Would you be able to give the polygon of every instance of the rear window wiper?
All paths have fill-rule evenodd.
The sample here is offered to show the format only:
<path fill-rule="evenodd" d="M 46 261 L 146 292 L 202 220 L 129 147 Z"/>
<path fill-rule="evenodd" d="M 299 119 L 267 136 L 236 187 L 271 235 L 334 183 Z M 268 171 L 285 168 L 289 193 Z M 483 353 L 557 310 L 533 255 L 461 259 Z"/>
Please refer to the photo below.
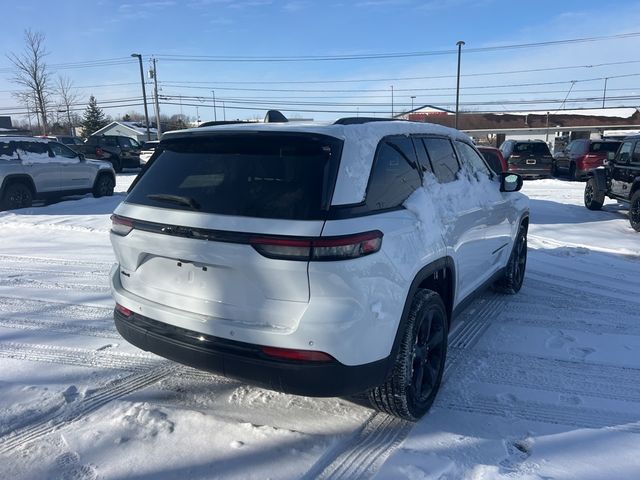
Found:
<path fill-rule="evenodd" d="M 186 206 L 194 210 L 200 210 L 200 206 L 197 201 L 190 197 L 168 194 L 150 194 L 145 196 L 152 200 L 163 202 L 168 202 L 181 205 Z"/>

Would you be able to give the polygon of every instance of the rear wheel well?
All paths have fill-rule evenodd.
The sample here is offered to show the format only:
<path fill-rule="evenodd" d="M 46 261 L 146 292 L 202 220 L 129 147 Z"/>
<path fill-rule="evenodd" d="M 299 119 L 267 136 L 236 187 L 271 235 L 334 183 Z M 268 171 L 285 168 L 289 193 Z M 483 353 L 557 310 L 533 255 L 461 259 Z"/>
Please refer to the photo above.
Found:
<path fill-rule="evenodd" d="M 23 175 L 18 175 L 14 176 L 10 176 L 6 178 L 3 182 L 0 190 L 0 194 L 4 194 L 5 190 L 11 185 L 18 183 L 24 185 L 30 189 L 33 196 L 35 196 L 36 190 L 32 180 L 29 176 Z"/>
<path fill-rule="evenodd" d="M 445 306 L 446 311 L 449 324 L 450 324 L 452 317 L 454 292 L 453 283 L 453 273 L 450 266 L 447 265 L 434 271 L 421 281 L 417 288 L 431 290 L 439 294 Z"/>

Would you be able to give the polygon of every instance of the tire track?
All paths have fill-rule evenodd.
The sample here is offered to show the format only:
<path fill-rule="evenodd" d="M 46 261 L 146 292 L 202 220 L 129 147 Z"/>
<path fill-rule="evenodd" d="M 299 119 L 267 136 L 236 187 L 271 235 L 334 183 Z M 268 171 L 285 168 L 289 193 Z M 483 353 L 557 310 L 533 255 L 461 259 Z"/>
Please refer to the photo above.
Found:
<path fill-rule="evenodd" d="M 21 317 L 33 315 L 39 318 L 45 316 L 62 320 L 101 320 L 112 319 L 113 311 L 113 307 L 105 307 L 68 303 L 37 300 L 14 297 L 0 296 L 0 311 L 3 317 L 17 316 Z"/>
<path fill-rule="evenodd" d="M 94 350 L 57 346 L 6 342 L 0 344 L 0 357 L 18 360 L 24 360 L 92 368 L 123 370 L 135 372 L 145 371 L 156 366 L 164 360 L 152 354 L 136 354 L 106 350 Z"/>
<path fill-rule="evenodd" d="M 100 262 L 70 259 L 71 260 L 43 257 L 19 256 L 4 255 L 0 255 L 0 263 L 5 266 L 8 264 L 34 265 L 57 266 L 71 267 L 77 271 L 78 266 L 92 268 L 99 270 L 105 270 L 108 272 L 114 262 Z"/>
<path fill-rule="evenodd" d="M 50 417 L 45 417 L 30 425 L 14 431 L 0 439 L 0 454 L 11 453 L 26 444 L 42 438 L 74 422 L 95 411 L 107 403 L 152 385 L 173 374 L 176 369 L 174 365 L 167 365 L 163 364 L 139 373 L 134 373 L 122 379 L 115 380 L 93 391 L 78 403 L 72 404 L 60 412 Z"/>
<path fill-rule="evenodd" d="M 413 423 L 385 414 L 375 412 L 356 433 L 333 447 L 311 468 L 303 478 L 309 480 L 313 479 L 326 480 L 353 479 L 364 479 L 372 477 L 388 457 L 402 442 L 413 427 Z"/>
<path fill-rule="evenodd" d="M 373 477 L 388 457 L 402 442 L 410 432 L 414 424 L 376 411 L 355 434 L 340 442 L 322 456 L 303 478 L 310 479 L 336 480 L 341 479 L 361 479 Z M 461 327 L 454 329 L 449 336 L 449 345 L 459 351 L 469 350 L 476 343 L 489 326 L 492 319 L 501 305 L 501 295 L 489 293 L 489 296 L 477 300 L 464 311 L 459 320 L 465 321 Z M 454 354 L 447 359 L 443 381 L 443 385 L 459 366 L 460 356 Z"/>
<path fill-rule="evenodd" d="M 634 414 L 623 412 L 617 412 L 587 408 L 556 405 L 551 406 L 545 403 L 516 400 L 509 402 L 502 402 L 496 398 L 480 396 L 461 395 L 457 391 L 452 394 L 442 395 L 435 402 L 436 406 L 454 411 L 475 414 L 481 414 L 526 420 L 531 421 L 593 429 L 607 428 L 634 433 L 640 433 L 640 414 Z"/>
<path fill-rule="evenodd" d="M 574 292 L 582 291 L 584 296 L 584 291 L 587 291 L 595 295 L 610 298 L 619 299 L 629 298 L 632 302 L 640 304 L 640 302 L 635 302 L 635 298 L 638 290 L 632 288 L 626 289 L 619 284 L 627 282 L 618 280 L 615 284 L 607 283 L 606 291 L 603 288 L 603 283 L 596 283 L 583 279 L 578 280 L 562 275 L 558 275 L 533 269 L 529 269 L 527 273 L 529 277 L 553 285 L 562 285 L 564 289 Z M 579 290 L 575 289 L 572 285 L 579 282 L 581 289 Z M 570 286 L 565 286 L 568 282 Z"/>
<path fill-rule="evenodd" d="M 508 353 L 472 350 L 458 353 L 463 366 L 460 370 L 467 377 L 473 378 L 473 381 L 498 385 L 506 385 L 574 395 L 616 400 L 635 403 L 640 403 L 640 369 L 582 362 L 553 359 Z"/>

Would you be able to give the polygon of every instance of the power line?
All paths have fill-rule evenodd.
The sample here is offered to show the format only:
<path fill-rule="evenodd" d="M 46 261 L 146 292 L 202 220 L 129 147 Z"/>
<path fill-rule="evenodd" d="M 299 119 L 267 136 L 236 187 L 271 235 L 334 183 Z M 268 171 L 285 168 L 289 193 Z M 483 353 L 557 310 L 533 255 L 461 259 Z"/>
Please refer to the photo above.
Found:
<path fill-rule="evenodd" d="M 402 81 L 429 80 L 435 79 L 456 78 L 456 75 L 435 75 L 433 76 L 399 77 L 387 78 L 363 79 L 327 80 L 276 81 L 222 81 L 212 82 L 169 80 L 165 80 L 166 83 L 196 84 L 207 85 L 245 85 L 260 84 L 323 84 L 346 83 L 356 83 Z M 461 77 L 472 77 L 502 75 L 542 72 L 585 68 L 590 69 L 608 66 L 616 66 L 640 63 L 640 60 L 626 60 L 628 61 L 611 62 L 596 64 L 565 66 L 560 66 L 541 68 L 504 71 L 481 72 L 473 73 L 461 74 Z"/>
<path fill-rule="evenodd" d="M 319 61 L 373 60 L 430 56 L 447 55 L 457 54 L 457 49 L 410 52 L 378 53 L 355 55 L 318 55 L 261 57 L 257 56 L 196 55 L 160 54 L 151 54 L 156 58 L 161 60 L 179 62 L 296 62 Z M 638 37 L 640 32 L 629 32 L 615 35 L 588 37 L 527 43 L 485 47 L 469 48 L 465 49 L 465 54 L 529 48 L 538 47 L 543 47 L 618 39 Z"/>

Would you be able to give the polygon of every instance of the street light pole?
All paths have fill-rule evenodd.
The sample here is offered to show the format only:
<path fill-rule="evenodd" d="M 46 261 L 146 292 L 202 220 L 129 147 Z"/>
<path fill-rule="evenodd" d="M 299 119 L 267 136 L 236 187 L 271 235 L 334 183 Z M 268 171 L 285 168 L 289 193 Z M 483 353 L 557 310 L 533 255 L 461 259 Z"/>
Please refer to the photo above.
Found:
<path fill-rule="evenodd" d="M 607 83 L 608 77 L 605 77 L 604 82 L 603 100 L 602 106 L 603 110 L 605 107 L 606 93 Z"/>
<path fill-rule="evenodd" d="M 414 109 L 414 101 L 416 97 L 415 95 L 414 95 L 410 97 L 411 99 L 411 111 L 415 110 Z"/>
<path fill-rule="evenodd" d="M 132 53 L 130 56 L 138 58 L 139 62 L 140 73 L 142 86 L 143 97 L 145 117 L 147 136 L 147 140 L 150 142 L 151 138 L 149 126 L 149 119 L 147 105 L 146 92 L 145 85 L 143 68 L 142 61 L 142 54 Z"/>
<path fill-rule="evenodd" d="M 460 77 L 461 53 L 461 49 L 464 44 L 465 46 L 465 41 L 459 41 L 456 44 L 458 47 L 457 76 L 456 98 L 455 121 L 455 127 L 457 130 L 458 126 L 459 102 Z"/>

